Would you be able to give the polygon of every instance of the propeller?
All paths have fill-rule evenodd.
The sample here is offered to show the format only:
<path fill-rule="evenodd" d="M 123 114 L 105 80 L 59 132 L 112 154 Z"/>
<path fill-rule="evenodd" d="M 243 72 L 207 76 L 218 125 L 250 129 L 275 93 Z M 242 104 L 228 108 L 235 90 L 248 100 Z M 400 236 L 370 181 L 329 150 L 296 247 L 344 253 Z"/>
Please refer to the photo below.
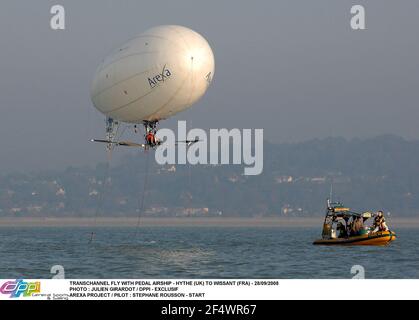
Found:
<path fill-rule="evenodd" d="M 92 139 L 91 142 L 105 143 L 108 144 L 120 146 L 135 147 L 145 148 L 147 146 L 144 144 L 140 144 L 128 141 L 112 141 L 108 140 Z"/>
<path fill-rule="evenodd" d="M 145 148 L 149 147 L 148 145 L 144 144 L 140 144 L 129 141 L 114 141 L 98 139 L 92 139 L 91 142 L 104 143 L 109 145 L 122 146 L 130 147 Z M 193 144 L 202 141 L 198 139 L 193 140 L 176 141 L 175 145 L 183 144 L 187 144 L 189 146 Z M 160 143 L 156 144 L 160 146 Z"/>
<path fill-rule="evenodd" d="M 197 138 L 194 140 L 190 140 L 180 141 L 176 141 L 176 144 L 174 145 L 177 145 L 181 143 L 184 143 L 188 145 L 189 146 L 193 144 L 202 141 Z"/>

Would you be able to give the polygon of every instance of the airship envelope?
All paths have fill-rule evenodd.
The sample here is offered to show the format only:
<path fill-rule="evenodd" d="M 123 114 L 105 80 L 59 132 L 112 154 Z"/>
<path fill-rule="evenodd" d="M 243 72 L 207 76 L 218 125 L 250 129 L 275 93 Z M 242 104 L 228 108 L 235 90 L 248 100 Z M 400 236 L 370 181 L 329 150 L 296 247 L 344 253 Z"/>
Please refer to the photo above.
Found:
<path fill-rule="evenodd" d="M 213 52 L 207 41 L 199 34 L 185 27 L 168 25 L 153 28 L 136 37 L 127 43 L 119 47 L 103 61 L 96 72 L 91 87 L 91 98 L 95 107 L 106 116 L 123 122 L 134 123 L 139 123 L 143 121 L 157 121 L 168 118 L 190 107 L 204 95 L 214 76 L 215 65 Z"/>

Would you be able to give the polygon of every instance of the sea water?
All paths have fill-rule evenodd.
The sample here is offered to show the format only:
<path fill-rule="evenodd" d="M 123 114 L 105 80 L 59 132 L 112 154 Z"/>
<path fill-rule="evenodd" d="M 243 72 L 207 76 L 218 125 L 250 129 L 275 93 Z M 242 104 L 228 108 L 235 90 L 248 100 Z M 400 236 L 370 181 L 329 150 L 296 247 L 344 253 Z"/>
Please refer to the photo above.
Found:
<path fill-rule="evenodd" d="M 139 279 L 156 278 L 196 278 L 317 279 L 332 278 L 349 279 L 355 275 L 350 272 L 356 264 L 364 268 L 366 278 L 386 279 L 391 278 L 419 278 L 418 230 L 405 228 L 398 230 L 398 240 L 387 247 L 331 247 L 313 246 L 312 241 L 319 237 L 319 228 L 212 227 L 143 227 L 138 230 L 134 228 L 96 228 L 93 242 L 89 243 L 92 229 L 67 227 L 59 228 L 20 228 L 2 227 L 0 231 L 0 278 L 15 279 L 52 278 L 51 268 L 58 265 L 64 268 L 66 278 L 92 278 L 96 279 L 111 278 Z"/>

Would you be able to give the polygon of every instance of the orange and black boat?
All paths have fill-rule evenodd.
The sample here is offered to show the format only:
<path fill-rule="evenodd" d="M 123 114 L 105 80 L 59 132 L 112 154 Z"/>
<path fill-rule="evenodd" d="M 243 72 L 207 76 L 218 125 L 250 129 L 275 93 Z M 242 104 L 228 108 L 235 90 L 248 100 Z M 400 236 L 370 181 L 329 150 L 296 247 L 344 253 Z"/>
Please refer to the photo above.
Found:
<path fill-rule="evenodd" d="M 367 220 L 376 216 L 376 214 L 369 212 L 359 213 L 353 212 L 348 208 L 344 207 L 341 203 L 331 203 L 328 199 L 328 206 L 326 216 L 323 227 L 322 238 L 313 242 L 314 245 L 326 245 L 331 246 L 335 245 L 348 246 L 385 246 L 396 240 L 397 237 L 394 231 L 387 230 L 376 230 L 375 226 L 368 228 L 363 226 Z M 353 231 L 353 224 L 358 222 L 362 224 L 355 234 Z"/>

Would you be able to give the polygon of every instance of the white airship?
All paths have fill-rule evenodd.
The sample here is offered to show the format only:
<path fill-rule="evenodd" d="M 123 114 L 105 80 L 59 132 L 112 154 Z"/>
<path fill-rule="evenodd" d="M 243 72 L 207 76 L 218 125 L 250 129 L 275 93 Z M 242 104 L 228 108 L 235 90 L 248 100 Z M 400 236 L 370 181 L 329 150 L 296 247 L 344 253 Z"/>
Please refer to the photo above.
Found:
<path fill-rule="evenodd" d="M 204 95 L 212 81 L 214 74 L 215 65 L 213 52 L 207 41 L 199 34 L 192 30 L 182 26 L 166 25 L 150 29 L 116 49 L 111 55 L 104 59 L 96 72 L 91 87 L 91 98 L 95 107 L 106 116 L 106 140 L 91 140 L 93 141 L 107 143 L 109 149 L 116 145 L 140 147 L 146 148 L 159 146 L 160 142 L 155 136 L 158 122 L 168 118 L 191 107 L 195 103 Z M 140 144 L 115 140 L 120 122 L 137 125 L 141 124 L 145 126 L 145 144 Z M 189 144 L 194 141 L 184 141 Z"/>

